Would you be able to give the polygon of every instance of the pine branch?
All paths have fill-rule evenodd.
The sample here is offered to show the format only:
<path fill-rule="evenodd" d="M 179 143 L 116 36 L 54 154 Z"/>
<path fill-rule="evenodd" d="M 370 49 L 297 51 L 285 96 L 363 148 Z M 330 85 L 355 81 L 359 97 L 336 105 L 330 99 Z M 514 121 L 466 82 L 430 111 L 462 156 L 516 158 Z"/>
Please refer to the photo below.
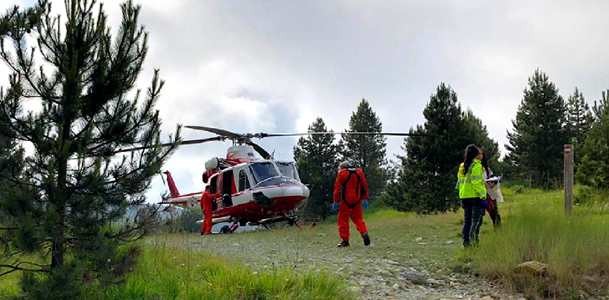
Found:
<path fill-rule="evenodd" d="M 38 272 L 44 272 L 44 273 L 48 272 L 48 267 L 49 269 L 50 265 L 44 265 L 28 262 L 20 262 L 15 265 L 10 265 L 0 264 L 0 268 L 7 268 L 11 270 L 1 273 L 0 272 L 0 277 L 6 275 L 7 275 L 16 271 Z M 37 267 L 40 267 L 37 269 L 25 268 L 19 267 L 23 264 L 25 264 Z"/>

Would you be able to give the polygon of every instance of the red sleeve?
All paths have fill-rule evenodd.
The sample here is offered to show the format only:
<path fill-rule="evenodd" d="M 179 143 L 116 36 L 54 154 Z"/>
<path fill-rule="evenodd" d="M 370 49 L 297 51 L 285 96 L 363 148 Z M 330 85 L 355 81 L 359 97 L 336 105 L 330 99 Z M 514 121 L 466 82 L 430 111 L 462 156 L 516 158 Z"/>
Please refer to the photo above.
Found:
<path fill-rule="evenodd" d="M 357 169 L 357 171 L 359 174 L 361 178 L 362 184 L 364 189 L 363 196 L 364 196 L 363 199 L 368 200 L 369 200 L 369 192 L 367 182 L 364 174 L 362 170 L 361 169 Z"/>
<path fill-rule="evenodd" d="M 339 202 L 340 200 L 341 191 L 342 187 L 343 180 L 341 175 L 344 174 L 343 170 L 338 171 L 337 177 L 335 183 L 334 189 L 333 202 Z"/>
<path fill-rule="evenodd" d="M 201 210 L 205 209 L 204 208 L 205 196 L 205 192 L 203 192 L 201 196 L 200 203 Z"/>

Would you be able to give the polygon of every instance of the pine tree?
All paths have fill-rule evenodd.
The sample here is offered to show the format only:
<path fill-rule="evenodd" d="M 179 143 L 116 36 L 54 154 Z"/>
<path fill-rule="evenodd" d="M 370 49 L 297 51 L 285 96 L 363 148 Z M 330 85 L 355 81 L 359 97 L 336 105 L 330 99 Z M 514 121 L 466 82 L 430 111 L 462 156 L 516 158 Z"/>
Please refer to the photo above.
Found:
<path fill-rule="evenodd" d="M 375 196 L 380 194 L 384 191 L 387 179 L 386 162 L 385 156 L 386 150 L 386 137 L 379 135 L 342 135 L 341 151 L 342 157 L 361 169 L 365 174 L 369 189 L 370 196 Z M 345 132 L 382 132 L 382 123 L 370 106 L 368 101 L 362 99 L 356 111 L 352 115 L 349 122 L 349 129 Z"/>
<path fill-rule="evenodd" d="M 609 188 L 609 90 L 602 93 L 602 99 L 594 104 L 593 109 L 594 117 L 590 131 L 583 146 L 582 153 L 583 156 L 581 165 L 578 168 L 577 177 L 578 181 L 597 187 L 604 188 Z"/>
<path fill-rule="evenodd" d="M 18 141 L 33 145 L 33 153 L 24 158 L 24 172 L 0 172 L 0 182 L 10 182 L 0 194 L 1 226 L 0 230 L 2 274 L 23 270 L 22 286 L 28 298 L 44 298 L 51 290 L 56 299 L 77 298 L 82 283 L 93 282 L 109 283 L 117 281 L 132 265 L 139 250 L 134 245 L 120 251 L 118 246 L 143 236 L 149 218 L 141 216 L 122 226 L 117 223 L 128 207 L 137 206 L 145 201 L 144 193 L 179 140 L 179 127 L 169 147 L 160 147 L 160 117 L 154 107 L 163 85 L 156 72 L 144 100 L 140 101 L 140 91 L 132 92 L 148 50 L 147 35 L 138 24 L 139 7 L 129 1 L 121 5 L 123 19 L 116 37 L 111 36 L 102 7 L 96 8 L 95 1 L 66 0 L 65 24 L 59 16 L 52 16 L 50 2 L 41 0 L 36 7 L 20 12 L 16 6 L 0 19 L 1 56 L 12 72 L 8 89 L 0 97 L 0 127 Z M 39 111 L 24 111 L 23 102 L 29 99 L 38 99 L 41 104 Z M 111 156 L 118 151 L 136 145 L 146 148 L 118 156 Z M 37 48 L 28 44 L 27 34 L 37 41 Z M 5 258 L 23 254 L 23 261 Z M 27 257 L 39 257 L 40 261 L 29 261 Z M 43 63 L 35 61 L 39 56 Z"/>
<path fill-rule="evenodd" d="M 485 157 L 487 158 L 490 168 L 495 172 L 499 171 L 498 167 L 500 155 L 498 143 L 490 138 L 486 127 L 479 118 L 478 119 L 469 108 L 463 115 L 463 119 L 467 132 L 464 136 L 469 137 L 472 143 L 483 149 Z"/>
<path fill-rule="evenodd" d="M 582 156 L 580 152 L 586 137 L 590 129 L 593 119 L 590 109 L 584 98 L 582 93 L 581 93 L 576 86 L 574 93 L 569 98 L 567 104 L 566 132 L 568 133 L 571 138 L 571 143 L 574 144 L 575 164 L 578 165 L 581 161 Z"/>
<path fill-rule="evenodd" d="M 586 102 L 582 94 L 576 86 L 574 93 L 569 98 L 567 103 L 566 128 L 567 133 L 570 135 L 574 143 L 582 146 L 590 129 L 593 118 L 589 106 Z"/>
<path fill-rule="evenodd" d="M 337 145 L 334 144 L 335 138 L 333 134 L 326 135 L 314 135 L 307 137 L 301 137 L 294 149 L 294 154 L 300 177 L 302 182 L 309 185 L 310 189 L 310 195 L 307 201 L 304 213 L 306 218 L 313 219 L 319 218 L 324 219 L 329 216 L 333 197 L 333 190 L 337 166 L 338 166 L 337 157 L 338 150 Z M 308 132 L 329 132 L 322 118 L 317 118 L 308 128 Z"/>
<path fill-rule="evenodd" d="M 426 120 L 423 126 L 419 125 L 414 129 L 410 128 L 410 133 L 416 135 L 405 138 L 404 148 L 406 155 L 401 157 L 401 167 L 397 181 L 390 183 L 388 189 L 388 204 L 402 211 L 415 211 L 419 213 L 432 213 L 456 210 L 460 207 L 460 201 L 454 189 L 458 167 L 463 160 L 463 153 L 468 144 L 475 144 L 483 148 L 492 165 L 499 155 L 497 143 L 488 137 L 488 132 L 480 120 L 469 110 L 463 113 L 456 94 L 449 86 L 442 83 L 437 88 L 436 93 L 432 95 L 423 112 Z"/>
<path fill-rule="evenodd" d="M 536 70 L 533 76 L 529 78 L 529 85 L 524 91 L 524 97 L 518 109 L 516 117 L 512 122 L 514 128 L 512 132 L 507 135 L 510 144 L 505 146 L 508 151 L 508 159 L 516 169 L 520 170 L 522 175 L 531 179 L 533 183 L 549 188 L 551 184 L 559 184 L 562 175 L 563 161 L 563 146 L 569 142 L 569 138 L 565 128 L 566 116 L 566 108 L 563 98 L 558 94 L 558 90 L 545 73 Z"/>

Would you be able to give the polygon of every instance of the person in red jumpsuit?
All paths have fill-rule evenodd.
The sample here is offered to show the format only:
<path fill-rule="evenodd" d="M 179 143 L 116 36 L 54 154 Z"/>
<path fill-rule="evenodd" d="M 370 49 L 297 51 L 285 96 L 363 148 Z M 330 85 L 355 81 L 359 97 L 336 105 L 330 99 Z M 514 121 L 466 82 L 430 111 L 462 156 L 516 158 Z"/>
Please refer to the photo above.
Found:
<path fill-rule="evenodd" d="M 342 162 L 339 167 L 339 171 L 335 183 L 333 200 L 334 202 L 332 207 L 334 211 L 338 211 L 338 229 L 340 237 L 342 241 L 337 247 L 349 247 L 349 219 L 350 217 L 363 239 L 366 246 L 370 245 L 370 238 L 365 224 L 363 220 L 363 209 L 368 209 L 368 200 L 369 196 L 367 183 L 364 175 L 361 169 L 352 167 L 349 162 Z"/>
<path fill-rule="evenodd" d="M 202 195 L 200 202 L 201 208 L 204 214 L 204 218 L 201 229 L 201 235 L 206 234 L 211 234 L 212 224 L 212 203 L 215 197 L 219 197 L 219 194 L 212 194 L 210 191 L 210 185 L 207 185 Z"/>

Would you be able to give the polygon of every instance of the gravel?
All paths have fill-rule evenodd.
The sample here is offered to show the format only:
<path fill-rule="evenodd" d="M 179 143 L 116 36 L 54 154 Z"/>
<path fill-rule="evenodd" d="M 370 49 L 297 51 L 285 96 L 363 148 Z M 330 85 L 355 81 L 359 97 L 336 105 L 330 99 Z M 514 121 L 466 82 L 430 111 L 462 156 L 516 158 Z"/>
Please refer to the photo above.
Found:
<path fill-rule="evenodd" d="M 192 234 L 153 236 L 148 239 L 165 239 L 166 243 L 196 251 L 206 252 L 240 262 L 247 265 L 256 271 L 280 268 L 289 268 L 298 273 L 310 271 L 323 271 L 334 274 L 349 284 L 351 290 L 359 294 L 361 299 L 476 299 L 491 296 L 495 299 L 517 299 L 521 297 L 506 294 L 492 287 L 483 279 L 467 274 L 452 272 L 457 251 L 463 251 L 457 243 L 446 243 L 454 234 L 454 230 L 460 230 L 453 222 L 446 222 L 445 226 L 434 224 L 430 226 L 418 228 L 418 232 L 408 233 L 417 226 L 427 226 L 417 217 L 381 222 L 374 222 L 368 226 L 372 241 L 371 246 L 365 247 L 352 227 L 351 247 L 337 249 L 338 237 L 335 224 L 323 224 L 311 229 L 305 226 L 303 230 L 288 228 L 270 231 L 246 232 L 237 234 L 202 236 Z M 425 245 L 420 245 L 421 236 L 425 236 Z"/>

